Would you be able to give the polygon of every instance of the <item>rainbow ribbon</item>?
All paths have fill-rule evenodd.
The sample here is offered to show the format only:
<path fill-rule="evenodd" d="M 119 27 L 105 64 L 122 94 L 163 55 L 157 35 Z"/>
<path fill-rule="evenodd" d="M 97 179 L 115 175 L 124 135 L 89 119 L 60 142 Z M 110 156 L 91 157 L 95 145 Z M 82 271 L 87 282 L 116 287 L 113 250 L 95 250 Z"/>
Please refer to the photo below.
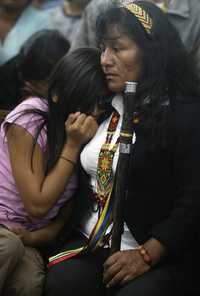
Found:
<path fill-rule="evenodd" d="M 102 246 L 105 244 L 105 238 L 108 239 L 110 234 L 106 237 L 105 235 L 106 231 L 111 224 L 112 220 L 112 204 L 110 201 L 111 199 L 111 195 L 112 189 L 107 199 L 103 209 L 98 220 L 91 233 L 87 244 L 78 248 L 71 250 L 64 251 L 60 253 L 49 258 L 48 268 L 59 263 L 60 262 L 67 260 L 77 255 L 85 253 L 88 251 L 93 251 Z"/>

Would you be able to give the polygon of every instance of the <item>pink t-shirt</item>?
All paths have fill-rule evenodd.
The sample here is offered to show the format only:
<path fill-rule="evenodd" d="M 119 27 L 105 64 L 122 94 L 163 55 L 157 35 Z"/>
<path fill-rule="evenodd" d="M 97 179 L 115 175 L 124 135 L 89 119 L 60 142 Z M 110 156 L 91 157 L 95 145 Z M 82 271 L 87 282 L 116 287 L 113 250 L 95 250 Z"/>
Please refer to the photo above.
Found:
<path fill-rule="evenodd" d="M 77 187 L 77 176 L 73 174 L 64 191 L 57 202 L 44 218 L 40 219 L 36 219 L 29 216 L 24 207 L 14 179 L 12 173 L 9 156 L 6 137 L 5 133 L 7 124 L 14 122 L 25 129 L 35 138 L 38 126 L 43 122 L 41 116 L 37 114 L 28 114 L 19 116 L 21 111 L 36 108 L 45 111 L 47 110 L 48 106 L 46 101 L 38 98 L 31 98 L 24 101 L 19 105 L 10 113 L 6 117 L 0 128 L 0 224 L 2 224 L 9 228 L 22 226 L 29 230 L 33 230 L 41 228 L 50 222 L 50 220 L 56 216 L 60 207 L 62 207 L 65 202 L 71 198 Z M 45 154 L 47 137 L 46 136 L 46 130 L 44 127 L 37 140 L 37 143 Z M 24 186 L 28 186 L 28 184 L 24 184 Z"/>

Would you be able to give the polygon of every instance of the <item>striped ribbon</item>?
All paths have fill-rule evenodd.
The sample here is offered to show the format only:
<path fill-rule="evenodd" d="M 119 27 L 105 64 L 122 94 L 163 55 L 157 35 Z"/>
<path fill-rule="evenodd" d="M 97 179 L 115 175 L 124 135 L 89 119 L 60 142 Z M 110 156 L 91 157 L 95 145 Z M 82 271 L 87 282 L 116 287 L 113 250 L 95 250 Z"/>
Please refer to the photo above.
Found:
<path fill-rule="evenodd" d="M 97 201 L 99 209 L 99 214 L 98 219 L 88 239 L 87 244 L 75 249 L 71 250 L 67 250 L 63 252 L 49 258 L 48 267 L 52 266 L 58 263 L 73 257 L 79 254 L 85 253 L 89 251 L 91 252 L 95 250 L 100 247 L 104 246 L 109 239 L 111 232 L 107 235 L 106 232 L 112 221 L 112 205 L 111 198 L 113 187 L 113 181 L 112 164 L 115 153 L 119 143 L 119 137 L 111 149 L 111 141 L 119 121 L 119 113 L 115 110 L 112 115 L 108 128 L 107 133 L 106 140 L 101 149 L 99 154 L 99 158 L 97 170 L 97 195 L 99 198 Z"/>
<path fill-rule="evenodd" d="M 106 236 L 105 235 L 106 231 L 111 224 L 112 220 L 112 210 L 111 195 L 111 191 L 110 194 L 107 199 L 103 209 L 98 220 L 91 233 L 87 244 L 78 248 L 70 250 L 67 250 L 60 253 L 49 258 L 48 268 L 59 263 L 60 262 L 67 260 L 77 255 L 85 253 L 88 251 L 93 251 L 102 246 L 105 244 L 105 237 L 108 241 L 110 235 Z"/>

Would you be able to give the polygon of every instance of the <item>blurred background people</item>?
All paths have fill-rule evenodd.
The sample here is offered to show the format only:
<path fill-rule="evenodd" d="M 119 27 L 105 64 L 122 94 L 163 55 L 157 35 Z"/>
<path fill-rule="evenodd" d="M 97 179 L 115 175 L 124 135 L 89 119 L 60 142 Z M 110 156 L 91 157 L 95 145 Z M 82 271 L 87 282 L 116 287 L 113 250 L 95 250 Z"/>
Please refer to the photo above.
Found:
<path fill-rule="evenodd" d="M 46 93 L 48 84 L 48 79 L 54 67 L 63 56 L 68 52 L 70 45 L 60 32 L 56 30 L 50 30 L 46 29 L 36 33 L 30 37 L 27 41 L 22 47 L 20 52 L 18 56 L 17 67 L 18 74 L 22 84 L 21 95 L 23 99 L 24 95 L 23 94 L 24 92 L 26 97 L 26 89 L 33 90 L 34 94 L 36 94 L 41 97 L 46 97 Z"/>
<path fill-rule="evenodd" d="M 74 37 L 76 34 L 77 29 L 81 20 L 82 14 L 85 8 L 90 1 L 91 0 L 65 0 L 64 2 L 62 1 L 60 6 L 57 7 L 51 10 L 51 19 L 53 27 L 61 31 L 66 38 L 71 42 L 73 41 Z"/>
<path fill-rule="evenodd" d="M 200 0 L 191 0 L 193 1 L 185 0 L 145 0 L 154 3 L 166 12 L 171 23 L 175 26 L 179 33 L 183 42 L 188 50 L 190 50 L 195 46 L 198 41 L 200 37 L 200 17 L 199 19 L 200 11 Z M 78 29 L 77 30 L 77 34 L 72 45 L 72 49 L 73 48 L 84 46 L 93 46 L 96 44 L 95 35 L 95 30 L 96 18 L 100 11 L 104 9 L 113 2 L 110 0 L 92 0 L 91 2 L 85 10 L 81 21 Z"/>
<path fill-rule="evenodd" d="M 72 44 L 71 49 L 72 49 L 84 46 L 92 46 L 90 47 L 96 46 L 96 38 L 95 34 L 96 20 L 97 17 L 100 12 L 105 9 L 111 4 L 112 4 L 112 0 L 91 0 L 91 1 L 86 8 L 83 13 L 82 18 L 77 29 L 77 32 L 75 37 L 74 35 L 74 40 Z"/>
<path fill-rule="evenodd" d="M 41 8 L 42 9 L 50 9 L 55 7 L 61 4 L 61 2 L 62 4 L 64 0 L 34 0 L 35 5 Z"/>
<path fill-rule="evenodd" d="M 46 28 L 50 28 L 51 26 L 50 18 L 48 13 L 37 8 L 32 5 L 32 0 L 17 0 L 19 1 L 11 0 L 0 0 L 0 65 L 4 64 L 7 61 L 18 53 L 21 47 L 28 38 L 37 31 Z"/>
<path fill-rule="evenodd" d="M 26 94 L 27 90 L 31 90 L 37 93 L 41 97 L 45 96 L 45 91 L 47 87 L 47 80 L 53 68 L 58 61 L 68 52 L 70 45 L 67 39 L 63 37 L 61 33 L 55 30 L 44 29 L 33 34 L 25 43 L 20 50 L 19 54 L 0 67 L 0 107 L 6 109 L 11 109 L 15 107 Z"/>

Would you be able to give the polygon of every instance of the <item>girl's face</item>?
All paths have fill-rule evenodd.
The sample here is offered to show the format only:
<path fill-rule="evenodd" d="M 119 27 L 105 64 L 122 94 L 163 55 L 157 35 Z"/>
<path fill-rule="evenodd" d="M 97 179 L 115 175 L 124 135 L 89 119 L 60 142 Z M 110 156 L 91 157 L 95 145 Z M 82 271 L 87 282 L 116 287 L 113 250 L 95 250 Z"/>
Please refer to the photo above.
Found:
<path fill-rule="evenodd" d="M 119 93 L 123 92 L 124 86 L 126 81 L 138 81 L 141 75 L 142 69 L 142 55 L 140 50 L 136 43 L 131 39 L 127 36 L 122 34 L 114 27 L 108 35 L 113 37 L 104 39 L 100 44 L 101 52 L 102 50 L 101 57 L 101 65 L 106 76 L 107 81 L 109 89 L 114 92 Z"/>

